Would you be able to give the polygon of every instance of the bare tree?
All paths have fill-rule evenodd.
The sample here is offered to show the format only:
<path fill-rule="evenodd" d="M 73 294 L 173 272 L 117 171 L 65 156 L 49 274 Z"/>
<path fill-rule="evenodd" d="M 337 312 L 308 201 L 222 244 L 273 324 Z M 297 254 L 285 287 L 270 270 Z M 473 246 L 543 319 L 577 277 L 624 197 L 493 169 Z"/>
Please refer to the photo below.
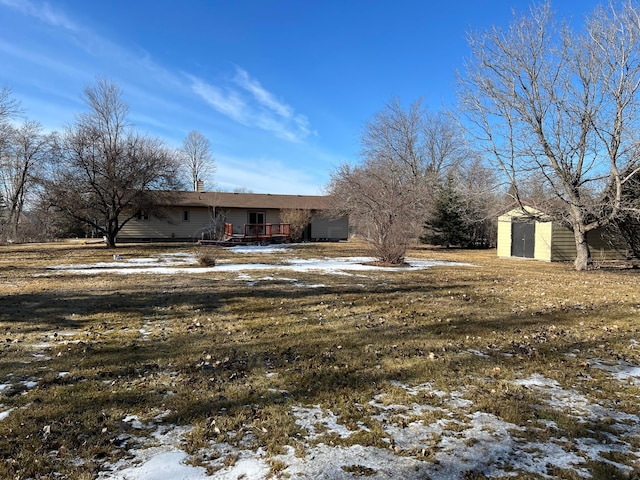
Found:
<path fill-rule="evenodd" d="M 351 222 L 369 242 L 375 255 L 383 262 L 393 264 L 403 263 L 407 247 L 419 237 L 433 190 L 442 172 L 461 161 L 463 157 L 464 145 L 450 117 L 442 113 L 433 114 L 424 110 L 419 100 L 405 110 L 398 99 L 392 99 L 365 127 L 361 140 L 363 163 L 354 167 L 343 165 L 333 175 L 328 189 L 333 201 L 333 208 L 337 214 L 348 214 Z"/>
<path fill-rule="evenodd" d="M 10 119 L 21 113 L 21 108 L 20 103 L 17 99 L 13 98 L 11 91 L 8 86 L 4 85 L 0 89 L 0 125 L 4 124 Z"/>
<path fill-rule="evenodd" d="M 497 217 L 504 210 L 497 194 L 498 183 L 493 171 L 486 166 L 481 158 L 471 155 L 465 162 L 453 168 L 448 169 L 445 177 L 433 192 L 434 200 L 425 223 L 425 235 L 420 239 L 426 243 L 448 246 L 455 245 L 465 248 L 487 248 L 495 246 L 497 234 Z"/>
<path fill-rule="evenodd" d="M 5 235 L 12 240 L 16 240 L 19 234 L 18 229 L 30 185 L 35 184 L 34 179 L 37 175 L 37 171 L 45 161 L 46 155 L 49 149 L 49 138 L 43 134 L 41 125 L 33 121 L 27 121 L 18 128 L 8 127 L 7 144 L 0 156 L 0 194 L 4 201 L 6 212 L 6 230 Z"/>
<path fill-rule="evenodd" d="M 209 205 L 209 222 L 200 233 L 202 234 L 206 234 L 210 240 L 222 241 L 227 239 L 226 222 L 229 213 L 227 208 L 218 205 L 220 202 L 216 192 L 211 198 L 211 202 Z"/>
<path fill-rule="evenodd" d="M 20 104 L 12 95 L 8 86 L 4 85 L 0 88 L 0 176 L 5 184 L 4 179 L 7 175 L 6 171 L 9 157 L 11 156 L 11 139 L 14 129 L 11 122 L 21 111 Z M 0 226 L 6 225 L 8 219 L 7 204 L 11 200 L 7 198 L 7 192 L 0 190 Z"/>
<path fill-rule="evenodd" d="M 350 215 L 350 222 L 369 243 L 373 253 L 381 262 L 391 264 L 402 264 L 411 238 L 416 232 L 412 212 L 417 214 L 422 210 L 419 199 L 422 195 L 410 192 L 417 183 L 405 184 L 403 177 L 398 171 L 390 171 L 384 163 L 372 163 L 354 167 L 344 165 L 332 175 L 329 191 L 333 201 L 332 210 L 338 215 Z"/>
<path fill-rule="evenodd" d="M 290 225 L 290 231 L 292 240 L 297 241 L 301 239 L 305 230 L 312 220 L 312 213 L 310 210 L 302 209 L 285 209 L 280 211 L 280 218 L 282 222 Z"/>
<path fill-rule="evenodd" d="M 61 212 L 90 226 L 105 237 L 109 247 L 115 247 L 116 236 L 125 224 L 142 212 L 146 215 L 152 215 L 158 208 L 155 191 L 165 189 L 170 189 L 175 186 L 178 166 L 170 152 L 160 140 L 140 134 L 127 120 L 128 106 L 122 99 L 121 89 L 115 84 L 103 78 L 85 89 L 85 98 L 89 111 L 78 115 L 74 124 L 67 128 L 61 139 L 59 154 L 51 174 L 45 183 L 50 202 Z"/>
<path fill-rule="evenodd" d="M 446 111 L 432 112 L 424 108 L 421 100 L 414 101 L 408 109 L 404 108 L 398 98 L 394 98 L 366 124 L 361 140 L 361 156 L 365 159 L 376 159 L 395 162 L 409 175 L 416 178 L 436 177 L 446 169 L 455 165 L 464 159 L 466 153 L 460 133 L 451 116 Z"/>
<path fill-rule="evenodd" d="M 520 204 L 524 203 L 519 188 L 533 174 L 542 180 L 555 197 L 555 203 L 562 207 L 550 213 L 573 229 L 577 253 L 574 265 L 577 270 L 589 269 L 591 258 L 586 238 L 587 233 L 611 223 L 628 208 L 622 193 L 624 185 L 639 175 L 638 135 L 640 131 L 639 98 L 640 74 L 640 12 L 632 1 L 611 2 L 607 8 L 598 6 L 586 20 L 583 32 L 574 31 L 567 23 L 556 23 L 549 2 L 531 8 L 529 15 L 515 16 L 506 32 L 497 28 L 469 35 L 473 56 L 461 81 L 461 98 L 470 129 L 502 169 L 512 187 L 511 191 Z"/>
<path fill-rule="evenodd" d="M 185 169 L 188 171 L 192 186 L 196 185 L 198 181 L 211 181 L 212 176 L 215 171 L 214 159 L 211 150 L 209 140 L 198 131 L 192 130 L 184 140 L 182 146 L 179 151 L 180 157 Z"/>

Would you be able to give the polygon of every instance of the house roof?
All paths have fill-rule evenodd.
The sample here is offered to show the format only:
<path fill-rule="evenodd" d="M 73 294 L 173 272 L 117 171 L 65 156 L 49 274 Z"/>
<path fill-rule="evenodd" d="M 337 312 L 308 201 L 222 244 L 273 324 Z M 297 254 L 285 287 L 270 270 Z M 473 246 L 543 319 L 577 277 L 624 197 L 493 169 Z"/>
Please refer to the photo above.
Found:
<path fill-rule="evenodd" d="M 329 196 L 288 195 L 241 193 L 217 192 L 168 191 L 160 193 L 162 203 L 167 206 L 196 207 L 238 208 L 253 209 L 290 209 L 323 210 L 329 208 Z"/>

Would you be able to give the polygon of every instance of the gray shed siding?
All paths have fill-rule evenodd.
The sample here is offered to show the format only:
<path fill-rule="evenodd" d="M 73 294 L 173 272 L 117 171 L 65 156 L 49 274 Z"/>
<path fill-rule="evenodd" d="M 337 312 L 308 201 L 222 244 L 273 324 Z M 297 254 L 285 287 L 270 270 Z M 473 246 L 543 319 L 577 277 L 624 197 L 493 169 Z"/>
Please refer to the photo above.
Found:
<path fill-rule="evenodd" d="M 347 240 L 349 232 L 348 218 L 344 217 L 339 219 L 334 219 L 328 218 L 320 214 L 317 214 L 313 216 L 311 224 L 311 238 L 317 240 Z"/>

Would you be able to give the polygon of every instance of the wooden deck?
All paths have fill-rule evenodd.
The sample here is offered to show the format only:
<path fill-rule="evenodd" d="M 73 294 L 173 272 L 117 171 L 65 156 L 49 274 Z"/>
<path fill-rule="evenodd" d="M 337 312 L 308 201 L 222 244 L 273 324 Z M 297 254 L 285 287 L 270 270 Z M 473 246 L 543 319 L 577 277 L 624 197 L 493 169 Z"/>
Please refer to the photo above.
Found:
<path fill-rule="evenodd" d="M 243 234 L 233 234 L 233 225 L 229 223 L 225 223 L 225 232 L 224 239 L 220 240 L 199 240 L 198 243 L 202 245 L 231 246 L 253 244 L 258 243 L 262 244 L 275 243 L 289 243 L 291 240 L 291 233 L 290 224 L 283 223 L 277 224 L 245 224 L 243 230 Z"/>

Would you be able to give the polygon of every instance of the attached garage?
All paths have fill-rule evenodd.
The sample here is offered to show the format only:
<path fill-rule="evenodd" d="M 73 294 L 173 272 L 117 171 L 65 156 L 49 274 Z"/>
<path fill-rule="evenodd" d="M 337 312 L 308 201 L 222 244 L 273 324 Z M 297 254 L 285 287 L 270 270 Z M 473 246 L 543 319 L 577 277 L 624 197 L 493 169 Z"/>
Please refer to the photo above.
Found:
<path fill-rule="evenodd" d="M 521 208 L 514 209 L 500 216 L 498 220 L 497 253 L 499 257 L 508 258 L 528 258 L 545 261 L 573 261 L 576 256 L 575 240 L 573 233 L 570 229 L 550 220 L 545 218 L 544 213 L 531 207 L 525 207 L 527 213 L 523 212 Z M 593 260 L 609 260 L 625 258 L 626 254 L 624 247 L 618 246 L 612 246 L 601 230 L 596 230 L 588 233 L 587 238 Z"/>

